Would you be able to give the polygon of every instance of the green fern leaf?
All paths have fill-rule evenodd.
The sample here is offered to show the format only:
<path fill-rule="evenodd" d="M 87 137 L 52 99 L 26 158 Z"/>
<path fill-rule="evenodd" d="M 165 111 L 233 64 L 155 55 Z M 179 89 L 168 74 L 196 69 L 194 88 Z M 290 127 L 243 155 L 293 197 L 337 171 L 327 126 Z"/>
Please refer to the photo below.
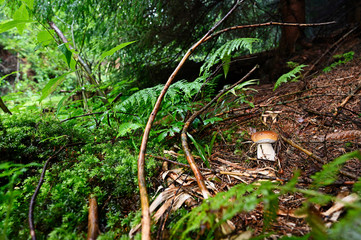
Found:
<path fill-rule="evenodd" d="M 276 82 L 273 91 L 275 91 L 282 83 L 286 83 L 292 81 L 298 81 L 298 79 L 300 76 L 300 72 L 304 70 L 302 69 L 308 65 L 299 65 L 289 72 L 285 74 L 283 74 Z"/>
<path fill-rule="evenodd" d="M 240 49 L 244 49 L 248 50 L 252 55 L 253 51 L 253 44 L 260 41 L 259 39 L 253 38 L 239 38 L 227 42 L 214 52 L 210 57 L 202 66 L 200 72 L 201 76 L 204 73 L 209 71 L 211 67 L 218 63 L 222 59 L 229 58 L 226 56 L 231 56 L 232 52 Z"/>

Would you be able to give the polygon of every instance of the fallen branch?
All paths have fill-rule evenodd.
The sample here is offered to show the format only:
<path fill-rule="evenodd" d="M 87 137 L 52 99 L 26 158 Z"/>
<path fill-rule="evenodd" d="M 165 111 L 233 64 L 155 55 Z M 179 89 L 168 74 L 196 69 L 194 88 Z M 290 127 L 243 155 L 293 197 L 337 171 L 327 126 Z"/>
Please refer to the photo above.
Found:
<path fill-rule="evenodd" d="M 48 158 L 44 165 L 38 184 L 32 197 L 30 203 L 28 216 L 30 233 L 32 240 L 35 240 L 36 238 L 35 228 L 34 227 L 33 212 L 36 201 L 36 198 L 43 183 L 47 167 L 47 166 L 51 160 L 53 158 L 61 152 L 65 147 L 63 145 L 58 151 Z"/>
<path fill-rule="evenodd" d="M 89 204 L 88 223 L 88 227 L 87 240 L 96 240 L 100 232 L 99 227 L 98 210 L 98 206 L 97 202 L 96 197 L 91 197 L 89 200 Z"/>
<path fill-rule="evenodd" d="M 280 134 L 279 136 L 286 142 L 297 149 L 303 152 L 314 159 L 318 162 L 322 164 L 326 164 L 325 163 L 321 158 L 304 148 L 297 144 L 291 140 L 287 138 Z"/>
<path fill-rule="evenodd" d="M 360 85 L 354 89 L 342 102 L 336 110 L 334 114 L 334 116 L 337 116 L 339 112 L 339 109 L 344 107 L 349 100 L 361 89 L 361 85 Z"/>
<path fill-rule="evenodd" d="M 149 136 L 152 124 L 160 107 L 162 101 L 168 89 L 176 76 L 188 58 L 194 51 L 201 44 L 206 41 L 207 37 L 211 35 L 215 30 L 244 0 L 237 0 L 236 4 L 233 7 L 228 13 L 207 32 L 203 37 L 188 50 L 181 60 L 178 65 L 169 78 L 163 88 L 155 104 L 146 126 L 144 130 L 138 161 L 138 181 L 140 194 L 142 213 L 142 238 L 143 240 L 151 238 L 151 228 L 151 220 L 149 208 L 149 203 L 148 196 L 146 188 L 145 173 L 144 166 L 146 149 Z"/>

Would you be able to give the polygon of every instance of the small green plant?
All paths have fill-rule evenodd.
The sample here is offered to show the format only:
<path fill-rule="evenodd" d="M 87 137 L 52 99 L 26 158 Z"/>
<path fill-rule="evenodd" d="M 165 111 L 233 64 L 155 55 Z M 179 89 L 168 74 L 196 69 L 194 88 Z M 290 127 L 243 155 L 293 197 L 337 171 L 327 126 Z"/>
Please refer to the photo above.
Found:
<path fill-rule="evenodd" d="M 292 62 L 287 62 L 288 66 L 293 69 L 287 73 L 284 74 L 280 77 L 279 77 L 274 86 L 273 92 L 274 91 L 283 83 L 292 82 L 297 82 L 302 76 L 301 72 L 304 70 L 302 69 L 308 65 L 306 65 L 301 64 L 300 66 L 298 63 Z"/>
<path fill-rule="evenodd" d="M 338 66 L 346 63 L 352 60 L 354 56 L 354 52 L 352 51 L 342 54 L 334 55 L 333 57 L 335 60 L 336 61 L 329 66 L 324 68 L 323 71 L 323 72 L 327 73 L 331 71 L 333 69 Z"/>

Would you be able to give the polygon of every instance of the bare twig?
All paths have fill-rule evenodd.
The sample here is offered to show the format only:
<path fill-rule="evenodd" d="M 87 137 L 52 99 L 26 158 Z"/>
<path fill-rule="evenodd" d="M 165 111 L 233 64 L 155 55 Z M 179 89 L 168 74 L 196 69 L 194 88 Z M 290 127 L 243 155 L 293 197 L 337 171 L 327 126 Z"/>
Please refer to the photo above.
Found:
<path fill-rule="evenodd" d="M 225 32 L 231 31 L 232 30 L 236 30 L 248 28 L 252 28 L 268 26 L 288 26 L 307 27 L 314 27 L 319 26 L 328 25 L 336 23 L 335 21 L 331 21 L 333 22 L 317 23 L 306 24 L 296 23 L 287 23 L 275 22 L 271 22 L 255 24 L 247 25 L 235 26 L 224 29 L 221 30 L 213 34 L 206 39 L 207 40 Z"/>
<path fill-rule="evenodd" d="M 354 89 L 352 93 L 347 96 L 342 102 L 336 110 L 334 114 L 334 116 L 337 116 L 339 112 L 338 110 L 341 108 L 343 108 L 350 99 L 361 89 L 361 83 L 359 86 Z"/>
<path fill-rule="evenodd" d="M 321 158 L 304 148 L 297 144 L 291 140 L 287 138 L 280 134 L 279 136 L 286 142 L 292 146 L 303 152 L 314 159 L 318 162 L 322 164 L 326 164 L 325 163 Z"/>
<path fill-rule="evenodd" d="M 146 125 L 143 136 L 138 160 L 138 182 L 139 186 L 141 203 L 142 213 L 142 238 L 143 240 L 151 238 L 150 233 L 151 221 L 149 209 L 149 203 L 148 196 L 146 188 L 145 173 L 144 166 L 146 149 L 149 136 L 152 124 L 160 107 L 162 101 L 168 89 L 176 76 L 188 58 L 199 45 L 205 42 L 206 38 L 211 35 L 220 24 L 245 0 L 237 0 L 237 1 L 233 8 L 217 23 L 197 42 L 191 47 L 183 57 L 180 62 L 167 81 L 157 100 L 155 105 Z"/>
<path fill-rule="evenodd" d="M 30 233 L 32 240 L 35 240 L 36 238 L 35 228 L 34 227 L 33 212 L 36 201 L 36 198 L 43 183 L 47 167 L 47 166 L 51 160 L 53 158 L 61 152 L 65 147 L 63 145 L 58 151 L 48 158 L 44 165 L 38 184 L 32 197 L 30 203 L 28 216 Z"/>

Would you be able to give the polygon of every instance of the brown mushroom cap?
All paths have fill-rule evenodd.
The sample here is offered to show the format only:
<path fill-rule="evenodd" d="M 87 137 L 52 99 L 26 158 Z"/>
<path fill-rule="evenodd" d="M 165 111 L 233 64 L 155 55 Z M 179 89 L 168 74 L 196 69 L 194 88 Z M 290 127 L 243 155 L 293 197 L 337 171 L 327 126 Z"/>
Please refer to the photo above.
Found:
<path fill-rule="evenodd" d="M 262 132 L 257 132 L 252 134 L 251 137 L 252 141 L 256 143 L 272 143 L 278 140 L 278 134 L 276 132 L 270 131 L 260 131 Z"/>

